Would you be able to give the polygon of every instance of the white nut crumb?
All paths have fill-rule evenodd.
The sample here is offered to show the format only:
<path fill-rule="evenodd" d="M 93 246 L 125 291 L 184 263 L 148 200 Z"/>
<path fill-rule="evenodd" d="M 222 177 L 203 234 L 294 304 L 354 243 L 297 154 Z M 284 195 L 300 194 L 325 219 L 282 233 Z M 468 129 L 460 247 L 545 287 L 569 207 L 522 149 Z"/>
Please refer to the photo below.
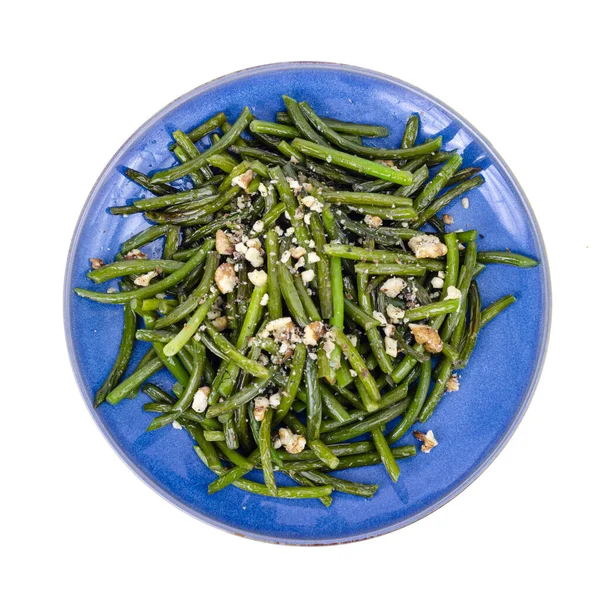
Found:
<path fill-rule="evenodd" d="M 290 177 L 286 177 L 286 180 L 294 194 L 297 195 L 303 190 L 302 185 L 296 180 Z"/>
<path fill-rule="evenodd" d="M 245 256 L 246 252 L 248 251 L 248 247 L 242 242 L 237 242 L 234 247 L 236 252 L 240 254 Z"/>
<path fill-rule="evenodd" d="M 404 317 L 405 311 L 391 304 L 386 307 L 386 312 L 392 323 L 399 323 Z"/>
<path fill-rule="evenodd" d="M 460 384 L 456 373 L 454 373 L 448 380 L 446 386 L 446 388 L 448 392 L 454 392 L 459 391 Z"/>
<path fill-rule="evenodd" d="M 306 250 L 302 247 L 294 247 L 289 251 L 292 258 L 293 258 L 297 260 L 306 254 Z"/>
<path fill-rule="evenodd" d="M 268 194 L 268 190 L 266 186 L 261 182 L 258 187 L 258 190 L 262 197 L 266 197 Z"/>
<path fill-rule="evenodd" d="M 308 324 L 304 329 L 303 343 L 308 346 L 316 346 L 319 340 L 325 332 L 324 324 L 320 321 L 316 321 Z"/>
<path fill-rule="evenodd" d="M 351 344 L 355 347 L 357 347 L 358 341 L 358 340 L 357 336 L 352 334 L 348 334 L 347 337 Z"/>
<path fill-rule="evenodd" d="M 251 283 L 257 287 L 260 287 L 266 285 L 268 280 L 267 273 L 263 270 L 255 270 L 248 273 L 248 278 Z"/>
<path fill-rule="evenodd" d="M 252 266 L 256 268 L 261 266 L 264 264 L 264 260 L 259 250 L 254 247 L 250 247 L 247 251 L 245 255 L 246 260 L 248 260 Z"/>
<path fill-rule="evenodd" d="M 235 289 L 238 279 L 233 265 L 229 263 L 222 263 L 216 270 L 214 279 L 221 293 L 226 294 L 231 292 Z"/>
<path fill-rule="evenodd" d="M 349 369 L 349 371 L 350 375 L 354 378 L 356 378 L 358 374 L 357 373 L 355 370 L 351 369 Z"/>
<path fill-rule="evenodd" d="M 385 336 L 389 337 L 393 337 L 396 331 L 396 327 L 392 324 L 389 324 L 384 327 L 384 332 Z"/>
<path fill-rule="evenodd" d="M 295 265 L 295 269 L 298 270 L 304 267 L 306 262 L 306 260 L 304 256 L 301 256 L 298 260 Z"/>
<path fill-rule="evenodd" d="M 312 249 L 316 247 L 316 245 L 315 241 L 311 239 L 309 242 L 309 247 Z"/>
<path fill-rule="evenodd" d="M 261 307 L 262 306 L 266 306 L 268 304 L 269 296 L 267 293 L 265 293 L 262 298 L 260 302 Z"/>
<path fill-rule="evenodd" d="M 269 404 L 272 408 L 276 408 L 280 405 L 281 401 L 281 394 L 278 392 L 269 396 Z"/>
<path fill-rule="evenodd" d="M 364 222 L 371 228 L 376 229 L 382 226 L 383 221 L 380 217 L 372 215 L 367 214 L 364 219 Z"/>
<path fill-rule="evenodd" d="M 425 453 L 429 453 L 438 443 L 434 436 L 433 431 L 429 430 L 426 434 L 418 431 L 414 431 L 414 435 L 416 439 L 422 442 L 421 451 Z"/>
<path fill-rule="evenodd" d="M 212 309 L 207 313 L 206 317 L 210 320 L 213 320 L 221 316 L 221 312 L 220 310 L 216 310 Z"/>
<path fill-rule="evenodd" d="M 244 190 L 247 190 L 250 183 L 254 177 L 254 172 L 249 168 L 247 171 L 240 175 L 233 178 L 231 184 L 233 186 L 237 185 Z"/>
<path fill-rule="evenodd" d="M 285 236 L 287 237 L 291 237 L 294 233 L 295 232 L 295 228 L 292 226 L 293 227 L 288 227 L 285 232 Z"/>
<path fill-rule="evenodd" d="M 394 358 L 396 357 L 398 353 L 397 344 L 397 340 L 389 337 L 384 337 L 385 350 L 386 354 Z"/>
<path fill-rule="evenodd" d="M 95 270 L 100 268 L 101 267 L 105 264 L 102 258 L 90 258 L 91 267 Z"/>
<path fill-rule="evenodd" d="M 316 353 L 310 352 L 309 351 L 308 355 L 312 360 L 316 360 L 318 359 L 318 355 Z"/>
<path fill-rule="evenodd" d="M 409 327 L 417 343 L 424 346 L 427 351 L 431 353 L 440 353 L 443 348 L 443 343 L 437 331 L 431 327 L 425 325 L 413 324 L 409 324 Z"/>
<path fill-rule="evenodd" d="M 314 271 L 311 269 L 304 271 L 301 276 L 304 283 L 308 283 L 314 279 L 315 275 Z"/>
<path fill-rule="evenodd" d="M 293 323 L 291 317 L 281 317 L 281 318 L 273 320 L 267 323 L 265 327 L 265 332 L 272 333 L 274 337 L 279 337 L 283 332 L 291 327 L 293 327 Z"/>
<path fill-rule="evenodd" d="M 433 277 L 431 281 L 431 284 L 434 289 L 439 289 L 443 288 L 444 284 L 444 280 L 442 278 L 438 277 Z"/>
<path fill-rule="evenodd" d="M 286 428 L 279 428 L 279 438 L 286 451 L 291 454 L 297 454 L 303 451 L 306 445 L 306 440 L 304 436 L 292 433 L 292 431 Z"/>
<path fill-rule="evenodd" d="M 216 330 L 221 332 L 228 328 L 228 321 L 227 317 L 223 316 L 219 317 L 212 321 L 212 323 Z"/>
<path fill-rule="evenodd" d="M 454 222 L 452 215 L 448 214 L 443 214 L 442 217 L 443 222 L 447 225 L 452 225 Z"/>
<path fill-rule="evenodd" d="M 211 391 L 211 387 L 205 386 L 198 389 L 194 395 L 192 404 L 192 408 L 195 412 L 200 413 L 204 413 L 208 405 L 208 397 Z"/>
<path fill-rule="evenodd" d="M 219 254 L 224 255 L 232 255 L 234 250 L 234 246 L 230 239 L 224 231 L 219 229 L 216 233 L 216 249 Z"/>
<path fill-rule="evenodd" d="M 459 299 L 463 296 L 460 290 L 454 286 L 449 286 L 447 290 L 447 293 L 445 299 Z"/>
<path fill-rule="evenodd" d="M 255 222 L 252 228 L 254 232 L 261 233 L 264 229 L 264 225 L 263 221 L 259 220 Z"/>
<path fill-rule="evenodd" d="M 289 261 L 291 254 L 291 252 L 287 250 L 283 252 L 281 256 L 281 262 L 285 264 L 286 263 Z"/>
<path fill-rule="evenodd" d="M 320 261 L 320 258 L 316 252 L 310 252 L 308 255 L 308 263 L 311 264 L 316 263 Z"/>
<path fill-rule="evenodd" d="M 387 321 L 384 314 L 378 311 L 374 310 L 372 313 L 373 318 L 374 318 L 378 321 L 379 321 L 380 325 L 383 326 L 387 325 Z"/>
<path fill-rule="evenodd" d="M 177 430 L 181 430 L 182 428 L 181 424 L 177 421 L 176 420 L 172 422 L 172 427 Z"/>
<path fill-rule="evenodd" d="M 397 297 L 400 293 L 406 286 L 406 282 L 401 278 L 397 277 L 394 277 L 387 280 L 379 289 L 387 296 L 393 298 Z"/>
<path fill-rule="evenodd" d="M 143 252 L 136 248 L 137 249 L 133 249 L 123 257 L 127 260 L 134 260 L 132 259 L 142 260 L 147 259 L 147 255 Z"/>
<path fill-rule="evenodd" d="M 330 358 L 332 353 L 336 346 L 334 342 L 330 339 L 326 339 L 324 343 L 323 344 L 323 350 L 324 350 L 327 357 Z"/>
<path fill-rule="evenodd" d="M 407 243 L 417 258 L 438 258 L 447 254 L 447 247 L 436 236 L 430 235 L 419 235 L 411 238 Z"/>
<path fill-rule="evenodd" d="M 469 207 L 469 201 L 468 197 L 464 197 L 461 201 L 463 208 L 468 209 Z"/>
<path fill-rule="evenodd" d="M 147 273 L 140 275 L 134 280 L 134 284 L 142 287 L 146 287 L 150 284 L 151 280 L 159 274 L 157 270 L 154 270 Z"/>
<path fill-rule="evenodd" d="M 262 249 L 262 245 L 259 239 L 257 238 L 246 238 L 248 239 L 244 240 L 248 248 Z"/>
<path fill-rule="evenodd" d="M 269 399 L 264 396 L 259 396 L 254 399 L 254 405 L 253 414 L 256 421 L 261 422 L 264 418 L 266 409 L 269 407 Z"/>

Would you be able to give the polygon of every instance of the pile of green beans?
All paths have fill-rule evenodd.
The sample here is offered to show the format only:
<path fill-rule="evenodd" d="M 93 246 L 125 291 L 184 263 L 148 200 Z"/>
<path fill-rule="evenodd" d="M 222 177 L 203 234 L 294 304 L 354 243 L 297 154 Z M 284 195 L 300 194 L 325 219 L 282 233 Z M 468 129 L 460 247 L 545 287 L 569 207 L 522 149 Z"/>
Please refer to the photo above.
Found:
<path fill-rule="evenodd" d="M 440 212 L 485 181 L 477 166 L 463 166 L 460 154 L 442 150 L 442 137 L 419 141 L 420 117 L 409 116 L 399 147 L 376 147 L 362 140 L 390 135 L 383 125 L 350 123 L 316 113 L 308 103 L 285 96 L 274 121 L 257 120 L 246 107 L 232 124 L 220 112 L 188 132 L 176 130 L 169 148 L 175 163 L 149 175 L 127 168 L 124 175 L 141 188 L 139 196 L 110 210 L 116 215 L 142 214 L 148 225 L 123 243 L 115 258 L 91 258 L 90 281 L 109 290 L 74 289 L 81 298 L 124 306 L 123 331 L 115 362 L 95 395 L 94 406 L 103 408 L 137 396 L 140 389 L 147 395 L 148 432 L 171 424 L 188 431 L 199 459 L 217 476 L 207 490 L 213 494 L 230 486 L 255 494 L 292 499 L 315 499 L 330 507 L 333 491 L 370 498 L 378 485 L 356 483 L 339 477 L 337 471 L 381 463 L 394 483 L 401 477 L 398 461 L 417 455 L 417 445 L 396 445 L 419 423 L 426 423 L 446 392 L 458 389 L 457 372 L 467 366 L 482 329 L 517 299 L 510 294 L 482 309 L 477 276 L 490 264 L 536 267 L 535 259 L 510 252 L 478 249 L 478 231 L 446 231 L 451 220 Z M 165 368 L 174 380 L 170 390 L 163 389 L 148 380 Z M 147 351 L 137 365 L 130 365 L 135 343 L 145 345 Z M 262 472 L 264 484 L 245 478 L 254 469 Z"/>

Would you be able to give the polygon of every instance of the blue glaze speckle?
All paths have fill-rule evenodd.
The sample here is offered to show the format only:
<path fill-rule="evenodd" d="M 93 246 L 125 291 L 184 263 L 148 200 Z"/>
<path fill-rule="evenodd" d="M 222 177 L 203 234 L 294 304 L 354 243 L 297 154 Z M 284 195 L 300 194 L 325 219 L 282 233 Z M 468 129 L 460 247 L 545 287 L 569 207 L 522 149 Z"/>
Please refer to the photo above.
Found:
<path fill-rule="evenodd" d="M 530 206 L 506 165 L 484 138 L 450 108 L 416 88 L 385 75 L 348 66 L 320 63 L 282 63 L 245 70 L 208 83 L 172 103 L 141 127 L 123 146 L 104 170 L 86 202 L 74 235 L 65 279 L 65 325 L 71 358 L 81 391 L 94 418 L 117 452 L 142 479 L 171 502 L 204 521 L 227 530 L 261 540 L 297 544 L 324 544 L 357 540 L 392 531 L 425 516 L 458 494 L 489 465 L 510 437 L 528 405 L 541 370 L 549 335 L 550 289 L 548 266 L 540 233 Z M 445 395 L 426 428 L 434 431 L 439 444 L 429 455 L 421 454 L 400 462 L 401 476 L 397 485 L 392 484 L 381 465 L 349 471 L 342 475 L 356 481 L 379 483 L 379 492 L 370 500 L 334 493 L 334 502 L 328 510 L 316 500 L 294 501 L 253 496 L 231 487 L 210 497 L 205 488 L 214 477 L 197 458 L 187 433 L 169 427 L 150 433 L 144 432 L 153 416 L 142 411 L 143 396 L 92 411 L 92 397 L 110 368 L 118 347 L 122 322 L 122 308 L 97 304 L 73 295 L 74 286 L 91 287 L 86 275 L 90 256 L 112 261 L 121 241 L 147 226 L 141 216 L 113 217 L 106 208 L 146 194 L 120 174 L 125 165 L 147 173 L 174 163 L 166 149 L 173 129 L 187 130 L 222 109 L 232 121 L 247 104 L 258 118 L 273 120 L 275 111 L 284 109 L 280 96 L 285 93 L 310 102 L 319 114 L 347 120 L 387 125 L 392 135 L 383 144 L 398 144 L 406 117 L 417 111 L 422 119 L 421 139 L 442 133 L 445 149 L 459 149 L 466 165 L 482 166 L 486 184 L 469 194 L 470 208 L 464 209 L 459 201 L 449 212 L 455 217 L 454 229 L 476 227 L 485 237 L 478 242 L 481 249 L 506 249 L 536 257 L 542 262 L 537 269 L 522 270 L 490 264 L 478 279 L 484 306 L 503 295 L 513 292 L 519 300 L 482 331 L 473 357 L 461 378 L 460 392 Z M 169 388 L 173 381 L 162 373 L 152 380 Z M 133 365 L 146 348 L 139 342 Z M 410 431 L 399 444 L 414 442 Z M 156 242 L 150 255 L 159 254 Z M 287 478 L 276 474 L 282 485 Z"/>

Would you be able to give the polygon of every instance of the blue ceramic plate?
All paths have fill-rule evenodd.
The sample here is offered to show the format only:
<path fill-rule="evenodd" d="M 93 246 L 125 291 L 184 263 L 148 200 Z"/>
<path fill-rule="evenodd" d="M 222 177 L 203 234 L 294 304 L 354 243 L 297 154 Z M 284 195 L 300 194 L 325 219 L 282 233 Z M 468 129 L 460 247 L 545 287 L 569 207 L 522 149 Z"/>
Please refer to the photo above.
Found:
<path fill-rule="evenodd" d="M 65 285 L 65 323 L 70 356 L 81 391 L 97 423 L 119 455 L 151 487 L 191 515 L 228 531 L 267 541 L 300 544 L 326 544 L 358 540 L 393 531 L 427 515 L 460 493 L 490 464 L 509 439 L 524 414 L 539 377 L 548 340 L 550 320 L 550 288 L 547 261 L 540 232 L 529 203 L 509 169 L 487 141 L 470 124 L 444 104 L 420 90 L 387 75 L 337 64 L 288 63 L 263 66 L 236 73 L 203 85 L 167 106 L 135 132 L 104 169 L 85 205 L 75 231 L 68 260 Z M 379 492 L 370 500 L 334 493 L 334 502 L 329 510 L 315 500 L 297 501 L 259 497 L 231 488 L 210 497 L 206 486 L 215 477 L 198 461 L 187 433 L 170 427 L 146 434 L 152 415 L 142 412 L 143 397 L 92 411 L 92 397 L 109 370 L 119 345 L 123 310 L 76 297 L 71 291 L 74 286 L 91 287 L 86 275 L 89 256 L 111 261 L 121 242 L 147 225 L 139 215 L 124 218 L 111 216 L 106 209 L 140 195 L 140 189 L 121 174 L 123 165 L 147 172 L 170 165 L 174 161 L 166 149 L 176 128 L 187 130 L 222 109 L 232 122 L 246 104 L 258 118 L 273 120 L 277 110 L 283 109 L 282 93 L 309 101 L 319 113 L 345 120 L 387 125 L 392 133 L 384 145 L 398 145 L 405 120 L 413 113 L 421 115 L 421 139 L 442 133 L 445 149 L 459 149 L 465 164 L 481 166 L 487 183 L 469 194 L 470 208 L 464 209 L 459 201 L 452 210 L 456 228 L 476 227 L 482 234 L 480 249 L 509 249 L 540 259 L 540 267 L 528 270 L 492 265 L 478 278 L 484 306 L 506 293 L 514 293 L 519 300 L 483 330 L 467 370 L 462 374 L 460 392 L 446 395 L 428 424 L 440 442 L 433 452 L 402 461 L 400 482 L 393 486 L 381 465 L 347 471 L 344 476 L 355 481 L 379 483 Z M 155 380 L 168 387 L 172 383 L 165 374 Z M 406 443 L 414 441 L 410 432 Z"/>

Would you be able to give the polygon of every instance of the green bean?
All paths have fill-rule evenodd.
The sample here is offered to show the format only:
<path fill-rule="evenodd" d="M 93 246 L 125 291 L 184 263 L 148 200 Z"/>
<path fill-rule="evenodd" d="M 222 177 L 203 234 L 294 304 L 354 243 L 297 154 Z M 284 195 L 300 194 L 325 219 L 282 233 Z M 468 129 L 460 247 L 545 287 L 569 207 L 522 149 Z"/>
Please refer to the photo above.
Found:
<path fill-rule="evenodd" d="M 127 177 L 142 187 L 157 195 L 163 195 L 176 193 L 177 189 L 167 184 L 156 183 L 152 183 L 149 177 L 142 173 L 130 168 L 125 168 L 125 176 Z"/>
<path fill-rule="evenodd" d="M 297 101 L 288 96 L 284 95 L 283 98 L 285 104 L 289 115 L 296 128 L 300 133 L 296 138 L 300 137 L 300 135 L 313 142 L 324 146 L 328 146 L 327 141 L 315 131 L 304 115 L 304 111 L 302 111 Z"/>
<path fill-rule="evenodd" d="M 177 335 L 165 346 L 164 351 L 166 356 L 173 356 L 177 354 L 193 336 L 203 322 L 214 303 L 221 293 L 215 287 L 214 291 L 209 292 L 204 301 L 195 311 L 191 317 L 184 325 Z"/>
<path fill-rule="evenodd" d="M 370 193 L 364 192 L 336 191 L 324 192 L 319 196 L 323 199 L 333 204 L 350 204 L 358 206 L 364 206 L 362 205 L 393 208 L 405 206 L 412 208 L 412 199 L 398 196 L 392 196 L 385 194 Z"/>
<path fill-rule="evenodd" d="M 373 206 L 358 206 L 348 205 L 349 210 L 363 214 L 380 217 L 382 219 L 400 221 L 409 221 L 417 218 L 417 214 L 412 207 L 406 206 L 401 206 L 397 208 L 392 208 Z"/>
<path fill-rule="evenodd" d="M 323 385 L 319 385 L 321 397 L 323 404 L 323 408 L 331 415 L 333 419 L 341 423 L 348 421 L 350 416 L 342 404 L 337 399 L 333 393 L 331 393 L 327 387 Z"/>
<path fill-rule="evenodd" d="M 268 279 L 267 281 L 269 298 L 267 306 L 270 319 L 273 320 L 280 318 L 282 315 L 282 304 L 281 293 L 278 281 L 278 270 L 277 266 L 279 259 L 279 242 L 277 233 L 270 229 L 266 234 L 266 243 L 267 265 Z"/>
<path fill-rule="evenodd" d="M 393 196 L 409 197 L 415 194 L 428 179 L 429 177 L 429 170 L 425 164 L 418 169 L 414 171 L 413 177 L 413 181 L 410 185 L 406 186 L 401 186 L 394 192 Z"/>
<path fill-rule="evenodd" d="M 202 200 L 202 205 L 207 204 L 214 201 L 215 195 L 215 190 L 213 186 L 205 186 L 207 187 L 195 188 L 190 190 L 180 191 L 173 194 L 165 195 L 154 198 L 135 200 L 133 205 L 142 211 L 150 211 L 175 206 L 184 205 L 190 202 Z"/>
<path fill-rule="evenodd" d="M 311 125 L 329 141 L 335 144 L 343 150 L 353 153 L 360 156 L 365 156 L 372 159 L 400 159 L 411 158 L 422 155 L 429 155 L 441 148 L 442 140 L 441 136 L 435 139 L 420 145 L 407 148 L 391 149 L 387 149 L 364 146 L 351 142 L 336 132 L 321 119 L 314 112 L 306 102 L 302 102 L 300 105 L 302 111 Z"/>
<path fill-rule="evenodd" d="M 146 287 L 130 291 L 113 293 L 113 294 L 89 291 L 81 288 L 75 288 L 75 293 L 82 297 L 91 299 L 101 303 L 114 304 L 122 304 L 128 302 L 133 299 L 143 299 L 153 297 L 158 293 L 166 291 L 187 277 L 191 271 L 205 260 L 208 251 L 206 244 L 190 259 L 181 268 L 155 284 L 151 284 Z"/>
<path fill-rule="evenodd" d="M 531 268 L 536 266 L 539 264 L 537 260 L 530 258 L 526 256 L 510 252 L 496 251 L 486 251 L 477 253 L 477 261 L 484 264 L 494 264 L 492 263 L 516 266 L 522 268 Z"/>
<path fill-rule="evenodd" d="M 120 250 L 121 254 L 125 255 L 131 251 L 139 248 L 167 234 L 169 230 L 169 225 L 154 225 L 136 234 L 122 244 Z"/>
<path fill-rule="evenodd" d="M 380 394 L 375 381 L 373 377 L 367 368 L 360 354 L 357 350 L 350 342 L 340 328 L 336 327 L 331 328 L 336 343 L 341 349 L 346 356 L 353 369 L 357 372 L 371 399 L 371 400 L 365 408 L 368 410 L 375 410 L 380 399 Z"/>
<path fill-rule="evenodd" d="M 438 302 L 433 302 L 427 305 L 409 309 L 405 311 L 403 319 L 412 322 L 428 319 L 438 316 L 456 312 L 459 309 L 460 303 L 459 299 L 446 299 Z"/>
<path fill-rule="evenodd" d="M 295 399 L 301 382 L 303 377 L 307 352 L 307 347 L 303 344 L 297 344 L 295 348 L 290 367 L 290 373 L 285 383 L 281 392 L 281 400 L 280 404 L 277 408 L 273 421 L 274 425 L 278 425 L 285 417 L 289 411 Z"/>
<path fill-rule="evenodd" d="M 226 118 L 225 114 L 221 112 L 222 113 L 218 113 L 187 133 L 187 137 L 193 142 L 198 141 L 205 136 L 215 130 L 226 122 Z M 175 143 L 168 146 L 171 151 L 176 147 Z"/>
<path fill-rule="evenodd" d="M 428 206 L 456 172 L 462 164 L 462 157 L 454 153 L 446 163 L 426 186 L 420 194 L 416 198 L 414 206 L 417 211 L 422 211 Z"/>
<path fill-rule="evenodd" d="M 425 275 L 425 268 L 417 264 L 413 264 L 369 263 L 360 262 L 355 264 L 355 269 L 357 273 L 361 273 L 373 275 L 378 275 L 382 274 L 389 275 L 420 276 Z"/>
<path fill-rule="evenodd" d="M 362 182 L 362 179 L 355 177 L 344 170 L 327 163 L 317 163 L 310 159 L 305 157 L 305 164 L 307 169 L 317 175 L 333 182 L 350 185 L 356 185 Z M 298 148 L 291 147 L 298 152 Z"/>
<path fill-rule="evenodd" d="M 274 476 L 271 457 L 271 439 L 270 435 L 272 416 L 272 410 L 267 408 L 260 425 L 259 442 L 260 457 L 265 484 L 271 495 L 277 496 L 277 488 Z"/>
<path fill-rule="evenodd" d="M 414 146 L 416 139 L 418 135 L 420 124 L 420 119 L 417 114 L 413 114 L 408 118 L 403 135 L 400 148 L 410 148 Z"/>
<path fill-rule="evenodd" d="M 400 473 L 400 469 L 393 455 L 380 425 L 373 429 L 371 433 L 374 444 L 385 468 L 393 482 L 397 483 Z"/>
<path fill-rule="evenodd" d="M 463 348 L 461 349 L 459 358 L 456 364 L 457 368 L 464 369 L 467 365 L 476 343 L 481 326 L 481 301 L 477 283 L 472 281 L 468 292 L 469 310 L 469 328 Z"/>
<path fill-rule="evenodd" d="M 316 499 L 328 496 L 332 493 L 333 489 L 329 486 L 317 486 L 315 487 L 278 487 L 276 493 L 276 498 L 299 499 L 314 498 Z M 264 485 L 247 480 L 243 478 L 232 483 L 234 486 L 244 491 L 253 493 L 258 495 L 271 496 L 268 488 Z"/>
<path fill-rule="evenodd" d="M 300 474 L 316 484 L 326 485 L 330 485 L 333 489 L 335 491 L 368 498 L 372 497 L 378 489 L 378 485 L 371 485 L 352 482 L 334 477 L 328 475 L 317 471 L 302 471 Z"/>
<path fill-rule="evenodd" d="M 317 288 L 319 299 L 320 310 L 323 318 L 330 319 L 333 314 L 332 290 L 330 264 L 328 256 L 324 252 L 324 248 L 326 244 L 325 230 L 318 214 L 313 212 L 310 216 L 310 231 L 315 244 L 315 249 L 320 261 L 316 262 L 317 276 Z"/>
<path fill-rule="evenodd" d="M 312 322 L 317 321 L 321 321 L 322 319 L 321 315 L 300 276 L 297 275 L 292 277 L 295 288 L 307 316 L 308 320 Z"/>
<path fill-rule="evenodd" d="M 299 131 L 295 127 L 282 124 L 259 120 L 255 120 L 250 123 L 249 128 L 252 133 L 266 134 L 286 138 L 290 138 L 299 137 Z"/>
<path fill-rule="evenodd" d="M 506 308 L 516 301 L 516 298 L 512 295 L 507 295 L 497 300 L 493 303 L 484 309 L 481 313 L 481 327 L 485 326 Z"/>
<path fill-rule="evenodd" d="M 136 370 L 133 374 L 120 383 L 107 394 L 106 400 L 109 404 L 114 405 L 121 401 L 135 389 L 139 388 L 141 384 L 152 375 L 163 368 L 163 364 L 159 357 L 155 357 Z"/>
<path fill-rule="evenodd" d="M 334 119 L 323 117 L 323 121 L 327 123 L 331 128 L 338 132 L 361 137 L 387 137 L 389 134 L 389 130 L 383 126 L 359 124 L 341 121 Z M 292 124 L 293 121 L 287 112 L 278 112 L 276 116 L 277 122 L 284 124 Z"/>
<path fill-rule="evenodd" d="M 310 441 L 319 439 L 322 416 L 322 403 L 320 391 L 318 384 L 316 361 L 311 358 L 309 353 L 305 363 L 305 379 L 307 395 L 307 439 Z"/>
<path fill-rule="evenodd" d="M 94 400 L 94 407 L 97 407 L 105 401 L 107 396 L 116 386 L 128 367 L 135 341 L 136 321 L 136 317 L 132 308 L 127 303 L 124 307 L 124 315 L 122 335 L 119 350 L 116 359 L 109 373 L 101 387 L 97 390 Z"/>
<path fill-rule="evenodd" d="M 180 227 L 174 226 L 170 226 L 166 236 L 163 251 L 163 259 L 172 259 L 173 255 L 176 253 L 179 246 L 180 240 Z"/>
<path fill-rule="evenodd" d="M 466 180 L 477 174 L 482 171 L 482 167 L 466 167 L 458 171 L 451 177 L 447 183 L 447 186 L 453 186 Z"/>
<path fill-rule="evenodd" d="M 387 436 L 388 443 L 392 444 L 401 439 L 408 430 L 417 420 L 424 404 L 428 394 L 431 378 L 431 361 L 429 360 L 420 364 L 420 374 L 416 390 L 407 410 L 403 418 L 390 432 Z"/>
<path fill-rule="evenodd" d="M 391 181 L 400 185 L 406 185 L 412 183 L 412 174 L 406 171 L 395 169 L 379 163 L 343 152 L 299 138 L 295 138 L 292 143 L 293 147 L 303 154 L 326 161 L 345 168 L 388 181 Z"/>
<path fill-rule="evenodd" d="M 179 261 L 159 259 L 134 259 L 130 260 L 123 260 L 108 264 L 91 271 L 86 275 L 95 283 L 100 283 L 128 275 L 140 275 L 158 269 L 165 273 L 173 273 L 182 267 L 184 263 Z"/>
<path fill-rule="evenodd" d="M 432 259 L 419 259 L 412 255 L 407 253 L 397 251 L 377 250 L 373 250 L 356 246 L 340 244 L 328 244 L 324 246 L 325 254 L 358 261 L 372 261 L 378 263 L 399 263 L 417 265 L 422 268 L 434 271 L 439 271 L 444 269 L 445 265 L 443 261 Z"/>
<path fill-rule="evenodd" d="M 242 112 L 238 119 L 229 131 L 217 143 L 213 145 L 198 157 L 187 162 L 155 173 L 151 178 L 151 182 L 156 183 L 161 183 L 170 182 L 180 178 L 195 170 L 206 163 L 209 157 L 220 152 L 230 146 L 240 135 L 249 124 L 253 117 L 247 107 Z"/>
<path fill-rule="evenodd" d="M 278 262 L 278 279 L 282 295 L 288 309 L 291 314 L 294 321 L 301 327 L 305 327 L 310 321 L 295 287 L 293 277 L 290 273 L 287 266 L 284 263 Z"/>
<path fill-rule="evenodd" d="M 283 140 L 278 144 L 277 148 L 281 154 L 282 154 L 287 158 L 293 163 L 298 164 L 305 164 L 305 157 L 301 154 L 295 149 L 287 142 L 288 141 Z"/>
<path fill-rule="evenodd" d="M 369 314 L 364 311 L 350 300 L 344 299 L 345 314 L 362 328 L 363 330 L 367 331 L 371 328 L 379 327 L 381 323 Z"/>
<path fill-rule="evenodd" d="M 454 200 L 462 195 L 484 183 L 485 180 L 479 175 L 474 177 L 463 182 L 452 188 L 447 192 L 433 200 L 420 214 L 417 220 L 412 224 L 416 228 L 421 227 L 437 213 L 447 206 Z"/>

